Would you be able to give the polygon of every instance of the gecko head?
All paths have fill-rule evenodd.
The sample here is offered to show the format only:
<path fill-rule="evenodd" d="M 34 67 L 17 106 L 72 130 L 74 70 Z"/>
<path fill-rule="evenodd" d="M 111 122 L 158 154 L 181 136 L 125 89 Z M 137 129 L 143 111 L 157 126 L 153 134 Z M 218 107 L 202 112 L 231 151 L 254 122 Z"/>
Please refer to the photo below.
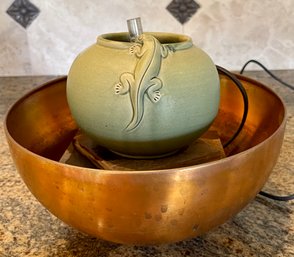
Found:
<path fill-rule="evenodd" d="M 149 42 L 153 42 L 158 40 L 153 36 L 149 34 L 141 34 L 137 39 L 137 41 L 136 42 L 143 45 L 144 43 Z"/>
<path fill-rule="evenodd" d="M 136 38 L 136 43 L 138 43 L 143 44 L 144 40 L 145 40 L 146 36 L 145 34 L 141 34 L 140 36 Z"/>

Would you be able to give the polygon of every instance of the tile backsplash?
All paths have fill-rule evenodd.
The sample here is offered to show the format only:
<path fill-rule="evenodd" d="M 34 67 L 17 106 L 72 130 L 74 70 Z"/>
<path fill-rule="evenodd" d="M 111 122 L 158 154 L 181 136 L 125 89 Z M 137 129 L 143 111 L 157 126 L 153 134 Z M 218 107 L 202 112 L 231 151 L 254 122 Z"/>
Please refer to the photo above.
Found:
<path fill-rule="evenodd" d="M 232 70 L 239 70 L 248 59 L 256 59 L 260 61 L 270 69 L 294 69 L 294 0 L 268 0 L 264 1 L 246 0 L 132 0 L 125 1 L 117 0 L 106 1 L 102 0 L 69 0 L 0 0 L 0 76 L 19 75 L 34 75 L 67 74 L 71 64 L 78 53 L 95 42 L 98 35 L 103 33 L 123 31 L 127 31 L 126 20 L 132 18 L 141 16 L 144 31 L 166 31 L 176 33 L 186 34 L 192 37 L 194 44 L 207 52 L 216 64 Z M 252 64 L 248 69 L 259 69 Z"/>

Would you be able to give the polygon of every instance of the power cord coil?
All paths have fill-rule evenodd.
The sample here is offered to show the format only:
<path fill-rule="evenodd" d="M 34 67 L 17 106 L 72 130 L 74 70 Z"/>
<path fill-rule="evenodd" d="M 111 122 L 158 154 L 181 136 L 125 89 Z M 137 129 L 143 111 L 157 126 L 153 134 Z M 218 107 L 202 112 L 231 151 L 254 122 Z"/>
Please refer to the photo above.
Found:
<path fill-rule="evenodd" d="M 243 115 L 239 126 L 237 130 L 229 140 L 225 143 L 223 145 L 224 148 L 231 144 L 237 137 L 239 135 L 243 128 L 245 124 L 247 118 L 248 110 L 248 97 L 245 89 L 242 84 L 235 75 L 231 73 L 225 69 L 219 66 L 216 66 L 218 73 L 226 76 L 230 78 L 238 88 L 243 97 L 244 107 Z M 285 82 L 276 76 L 264 66 L 264 65 L 257 61 L 252 59 L 245 63 L 240 72 L 240 74 L 242 74 L 249 63 L 254 63 L 258 65 L 262 68 L 274 79 L 285 86 L 292 90 L 294 90 L 294 86 L 291 85 Z M 259 194 L 270 199 L 278 201 L 287 201 L 294 200 L 294 194 L 283 196 L 274 195 L 260 190 Z"/>

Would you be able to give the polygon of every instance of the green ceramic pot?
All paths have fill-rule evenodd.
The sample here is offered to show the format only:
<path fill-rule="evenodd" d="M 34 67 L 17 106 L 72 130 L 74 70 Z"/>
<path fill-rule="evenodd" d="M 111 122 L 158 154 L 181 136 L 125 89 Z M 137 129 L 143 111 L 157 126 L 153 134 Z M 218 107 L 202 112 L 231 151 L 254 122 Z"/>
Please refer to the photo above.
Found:
<path fill-rule="evenodd" d="M 175 152 L 189 144 L 207 130 L 217 114 L 220 96 L 219 78 L 216 67 L 208 55 L 200 49 L 193 45 L 191 38 L 182 35 L 167 33 L 144 33 L 136 43 L 128 42 L 128 33 L 114 33 L 99 36 L 96 43 L 85 50 L 75 60 L 68 75 L 67 86 L 67 99 L 73 116 L 80 128 L 99 144 L 120 155 L 138 158 L 151 158 L 164 156 Z"/>

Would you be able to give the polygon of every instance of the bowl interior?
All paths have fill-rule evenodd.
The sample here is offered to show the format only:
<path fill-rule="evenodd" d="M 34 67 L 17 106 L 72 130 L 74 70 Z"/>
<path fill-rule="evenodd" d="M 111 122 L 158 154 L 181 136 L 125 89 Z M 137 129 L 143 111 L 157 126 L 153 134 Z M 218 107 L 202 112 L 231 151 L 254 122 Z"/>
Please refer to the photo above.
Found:
<path fill-rule="evenodd" d="M 66 77 L 50 82 L 34 90 L 26 95 L 16 102 L 9 112 L 6 119 L 7 130 L 11 137 L 19 144 L 26 149 L 39 155 L 54 160 L 59 160 L 78 129 L 74 121 L 69 110 L 66 98 Z M 236 154 L 255 146 L 263 141 L 274 133 L 282 123 L 285 116 L 285 109 L 283 104 L 279 97 L 269 89 L 257 82 L 248 78 L 238 75 L 247 92 L 249 101 L 249 107 L 248 116 L 244 128 L 240 134 L 225 150 L 227 156 Z M 220 77 L 221 85 L 221 100 L 219 112 L 217 117 L 212 125 L 212 129 L 216 129 L 223 143 L 225 143 L 234 133 L 237 130 L 243 115 L 243 102 L 241 94 L 233 83 L 227 78 L 221 75 Z"/>

